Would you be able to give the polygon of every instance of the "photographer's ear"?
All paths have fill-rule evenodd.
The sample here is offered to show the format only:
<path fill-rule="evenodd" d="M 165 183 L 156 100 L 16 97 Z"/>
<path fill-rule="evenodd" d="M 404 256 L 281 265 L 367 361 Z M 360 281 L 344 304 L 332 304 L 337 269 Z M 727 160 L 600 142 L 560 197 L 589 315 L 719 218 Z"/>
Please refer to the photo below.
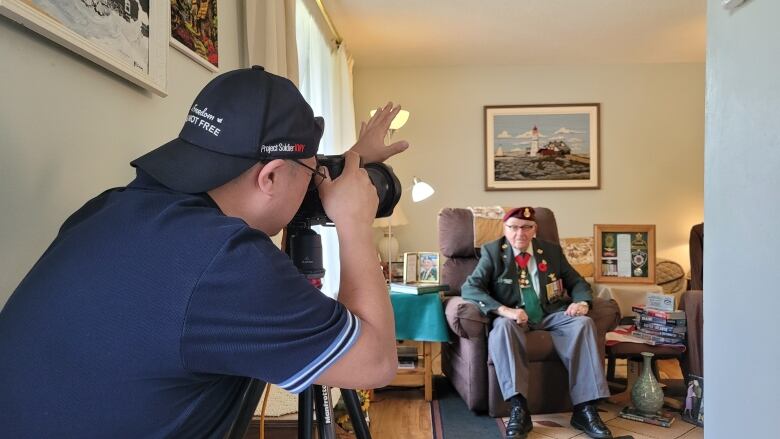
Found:
<path fill-rule="evenodd" d="M 263 165 L 262 166 L 255 177 L 255 183 L 258 189 L 267 193 L 272 193 L 276 191 L 280 181 L 281 173 L 288 167 L 283 159 L 275 159 Z"/>

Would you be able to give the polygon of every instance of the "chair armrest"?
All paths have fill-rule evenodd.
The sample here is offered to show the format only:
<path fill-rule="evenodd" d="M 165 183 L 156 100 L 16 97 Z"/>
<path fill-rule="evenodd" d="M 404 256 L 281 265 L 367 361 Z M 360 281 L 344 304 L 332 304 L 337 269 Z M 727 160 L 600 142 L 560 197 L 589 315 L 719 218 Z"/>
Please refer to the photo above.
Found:
<path fill-rule="evenodd" d="M 445 315 L 449 328 L 459 337 L 473 339 L 485 339 L 488 333 L 489 318 L 481 313 L 476 304 L 465 300 L 458 296 L 455 296 L 445 299 Z"/>
<path fill-rule="evenodd" d="M 618 326 L 621 318 L 621 311 L 616 301 L 611 299 L 597 298 L 593 299 L 591 308 L 588 315 L 594 322 L 601 336 L 614 329 Z"/>

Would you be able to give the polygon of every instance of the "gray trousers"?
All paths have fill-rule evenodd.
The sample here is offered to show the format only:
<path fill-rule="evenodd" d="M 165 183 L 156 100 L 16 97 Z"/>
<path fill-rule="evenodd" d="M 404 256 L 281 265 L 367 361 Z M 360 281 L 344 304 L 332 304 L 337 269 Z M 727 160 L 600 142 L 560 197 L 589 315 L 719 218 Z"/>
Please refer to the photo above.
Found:
<path fill-rule="evenodd" d="M 573 404 L 577 404 L 600 398 L 604 398 L 610 395 L 604 372 L 603 361 L 598 350 L 595 324 L 590 317 L 584 316 L 569 317 L 561 311 L 546 316 L 539 324 L 530 326 L 532 330 L 545 330 L 550 332 L 555 350 L 569 373 L 570 396 Z M 526 348 L 526 333 L 530 328 L 518 325 L 515 321 L 501 317 L 497 317 L 490 332 L 488 342 L 490 356 L 493 362 L 503 397 L 506 401 L 518 394 L 528 397 L 528 360 Z"/>

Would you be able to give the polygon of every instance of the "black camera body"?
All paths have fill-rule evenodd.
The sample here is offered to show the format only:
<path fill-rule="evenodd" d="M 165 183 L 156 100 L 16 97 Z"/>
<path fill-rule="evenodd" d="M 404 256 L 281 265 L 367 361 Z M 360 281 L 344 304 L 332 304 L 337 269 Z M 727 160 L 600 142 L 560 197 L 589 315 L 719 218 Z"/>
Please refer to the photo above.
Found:
<path fill-rule="evenodd" d="M 375 218 L 390 217 L 401 196 L 402 192 L 400 183 L 390 166 L 380 163 L 369 163 L 364 165 L 360 165 L 366 170 L 371 181 L 376 189 L 379 200 L 378 207 Z M 297 225 L 305 227 L 332 224 L 332 222 L 327 216 L 321 203 L 318 191 L 312 190 L 307 193 L 298 211 L 293 218 L 291 225 Z M 317 155 L 318 164 L 327 167 L 330 178 L 335 179 L 342 174 L 345 163 L 345 157 L 341 155 Z"/>

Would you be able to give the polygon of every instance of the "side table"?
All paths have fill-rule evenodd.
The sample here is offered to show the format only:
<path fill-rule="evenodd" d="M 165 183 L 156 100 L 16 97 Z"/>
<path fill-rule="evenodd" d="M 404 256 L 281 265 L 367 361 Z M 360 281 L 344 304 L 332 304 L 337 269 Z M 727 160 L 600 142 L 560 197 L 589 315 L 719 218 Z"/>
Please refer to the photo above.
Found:
<path fill-rule="evenodd" d="M 397 293 L 389 293 L 394 313 L 396 334 L 396 340 L 412 340 L 422 342 L 422 366 L 417 365 L 414 369 L 399 369 L 397 374 L 391 385 L 402 386 L 424 386 L 424 396 L 426 401 L 432 401 L 432 343 L 450 341 L 441 300 L 438 294 L 434 293 L 418 295 Z"/>

